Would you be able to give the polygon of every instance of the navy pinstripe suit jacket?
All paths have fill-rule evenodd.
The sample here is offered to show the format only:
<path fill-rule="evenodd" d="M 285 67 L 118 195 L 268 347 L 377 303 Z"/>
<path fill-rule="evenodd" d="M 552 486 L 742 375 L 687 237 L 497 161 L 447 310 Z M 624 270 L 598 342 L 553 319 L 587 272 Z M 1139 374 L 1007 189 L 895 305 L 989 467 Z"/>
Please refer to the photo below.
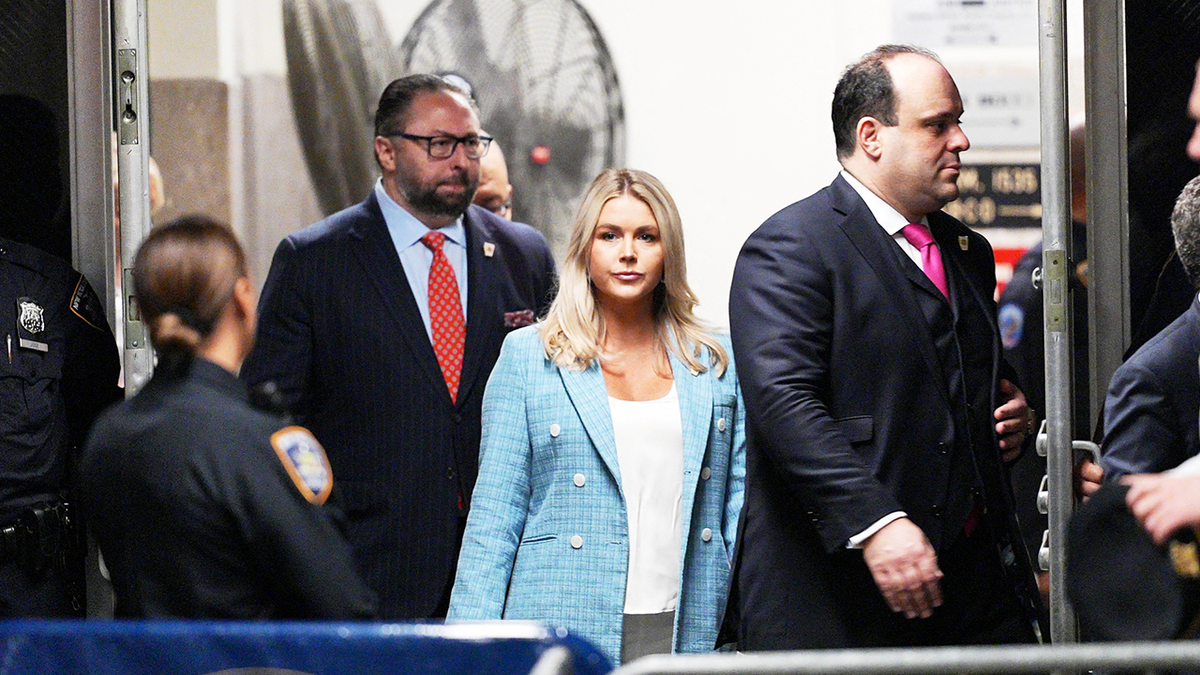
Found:
<path fill-rule="evenodd" d="M 276 250 L 260 303 L 257 342 L 241 373 L 248 384 L 275 381 L 298 422 L 308 427 L 325 446 L 346 508 L 349 535 L 362 575 L 379 596 L 381 619 L 429 618 L 454 574 L 459 525 L 477 474 L 482 394 L 503 340 L 524 309 L 540 315 L 548 305 L 555 279 L 554 264 L 544 237 L 528 225 L 508 222 L 472 205 L 464 218 L 468 252 L 468 320 L 463 371 L 457 403 L 452 403 L 405 274 L 374 195 L 284 239 Z"/>

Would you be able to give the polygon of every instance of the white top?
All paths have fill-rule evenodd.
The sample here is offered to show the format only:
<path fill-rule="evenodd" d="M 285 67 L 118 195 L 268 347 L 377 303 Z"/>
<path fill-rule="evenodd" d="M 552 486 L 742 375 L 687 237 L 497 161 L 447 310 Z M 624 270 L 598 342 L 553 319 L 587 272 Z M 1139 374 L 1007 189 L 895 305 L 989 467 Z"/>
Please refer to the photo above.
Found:
<path fill-rule="evenodd" d="M 624 610 L 625 614 L 650 614 L 673 610 L 677 603 L 680 575 L 683 473 L 683 438 L 680 407 L 676 390 L 674 384 L 664 398 L 648 401 L 628 401 L 609 398 L 622 485 L 629 522 L 629 560 Z"/>

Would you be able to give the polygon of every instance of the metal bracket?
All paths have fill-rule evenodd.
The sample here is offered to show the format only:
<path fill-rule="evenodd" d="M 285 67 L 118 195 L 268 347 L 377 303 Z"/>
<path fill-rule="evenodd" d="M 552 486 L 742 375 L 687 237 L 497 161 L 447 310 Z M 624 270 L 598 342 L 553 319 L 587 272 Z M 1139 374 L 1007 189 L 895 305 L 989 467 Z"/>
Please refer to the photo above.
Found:
<path fill-rule="evenodd" d="M 145 331 L 144 324 L 141 319 L 136 297 L 133 292 L 134 287 L 131 269 L 125 269 L 123 276 L 123 285 L 126 320 L 125 325 L 125 343 L 126 349 L 140 349 L 145 347 Z"/>
<path fill-rule="evenodd" d="M 117 90 L 119 141 L 121 145 L 135 145 L 139 143 L 138 122 L 141 107 L 138 95 L 138 74 L 137 53 L 135 49 L 120 49 L 117 54 Z"/>
<path fill-rule="evenodd" d="M 1065 330 L 1065 323 L 1067 300 L 1067 286 L 1066 253 L 1062 250 L 1050 250 L 1044 252 L 1044 260 L 1045 264 L 1042 270 L 1042 283 L 1044 287 L 1046 329 L 1051 332 L 1061 332 Z"/>

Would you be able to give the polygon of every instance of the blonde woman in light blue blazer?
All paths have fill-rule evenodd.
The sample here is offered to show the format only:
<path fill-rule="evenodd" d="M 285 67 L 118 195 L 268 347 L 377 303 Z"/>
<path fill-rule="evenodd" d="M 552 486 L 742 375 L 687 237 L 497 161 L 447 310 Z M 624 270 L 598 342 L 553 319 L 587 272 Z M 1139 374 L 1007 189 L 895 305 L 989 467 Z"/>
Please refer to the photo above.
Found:
<path fill-rule="evenodd" d="M 614 660 L 626 661 L 648 653 L 712 651 L 728 599 L 730 563 L 745 484 L 744 412 L 728 340 L 706 331 L 692 313 L 697 300 L 687 284 L 683 239 L 677 208 L 661 183 L 651 175 L 635 170 L 606 170 L 593 181 L 577 213 L 556 299 L 544 321 L 508 335 L 484 395 L 480 474 L 474 490 L 449 611 L 450 619 L 527 619 L 564 627 L 596 644 Z"/>

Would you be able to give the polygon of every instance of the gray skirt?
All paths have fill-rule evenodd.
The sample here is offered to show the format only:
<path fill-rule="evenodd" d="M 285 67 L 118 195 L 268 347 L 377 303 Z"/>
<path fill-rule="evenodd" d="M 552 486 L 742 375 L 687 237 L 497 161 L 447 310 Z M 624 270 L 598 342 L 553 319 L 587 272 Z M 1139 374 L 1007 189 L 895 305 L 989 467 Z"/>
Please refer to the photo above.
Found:
<path fill-rule="evenodd" d="M 675 613 L 673 610 L 654 614 L 623 614 L 621 664 L 628 663 L 643 656 L 654 654 L 670 654 L 673 650 L 673 634 Z"/>

